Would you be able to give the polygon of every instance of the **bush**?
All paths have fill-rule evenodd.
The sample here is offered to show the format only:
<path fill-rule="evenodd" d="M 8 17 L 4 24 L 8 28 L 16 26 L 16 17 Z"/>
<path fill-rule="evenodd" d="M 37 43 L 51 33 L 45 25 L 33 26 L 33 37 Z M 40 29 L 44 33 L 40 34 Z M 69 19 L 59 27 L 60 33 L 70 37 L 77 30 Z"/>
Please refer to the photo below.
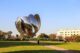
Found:
<path fill-rule="evenodd" d="M 51 39 L 47 38 L 41 38 L 38 40 L 45 41 L 49 41 Z"/>
<path fill-rule="evenodd" d="M 80 42 L 80 36 L 78 35 L 73 35 L 69 37 L 65 37 L 65 40 L 68 42 Z"/>
<path fill-rule="evenodd" d="M 69 42 L 73 40 L 72 39 L 71 37 L 65 37 L 65 42 Z"/>

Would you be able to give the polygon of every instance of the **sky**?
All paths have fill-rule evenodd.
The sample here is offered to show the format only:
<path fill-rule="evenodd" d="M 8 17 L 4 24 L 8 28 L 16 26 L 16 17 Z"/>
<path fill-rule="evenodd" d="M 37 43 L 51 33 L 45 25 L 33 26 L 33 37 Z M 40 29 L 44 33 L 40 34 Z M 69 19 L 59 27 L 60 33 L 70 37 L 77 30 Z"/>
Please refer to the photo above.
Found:
<path fill-rule="evenodd" d="M 17 17 L 22 16 L 28 16 L 30 14 L 39 14 L 41 19 L 41 27 L 38 33 L 45 33 L 47 34 L 54 33 L 58 30 L 64 28 L 80 28 L 80 0 L 0 0 L 0 30 L 5 31 L 11 31 L 14 33 L 12 34 L 17 34 L 18 32 L 15 26 L 15 22 L 17 19 Z"/>

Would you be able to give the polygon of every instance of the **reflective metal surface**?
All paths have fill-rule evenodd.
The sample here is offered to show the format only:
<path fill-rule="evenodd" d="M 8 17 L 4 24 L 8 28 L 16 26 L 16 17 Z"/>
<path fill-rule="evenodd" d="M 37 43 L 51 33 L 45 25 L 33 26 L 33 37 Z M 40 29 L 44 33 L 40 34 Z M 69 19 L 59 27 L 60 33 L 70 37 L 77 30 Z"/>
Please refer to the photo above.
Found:
<path fill-rule="evenodd" d="M 39 15 L 37 14 L 34 15 L 30 14 L 29 16 L 19 17 L 18 18 L 16 22 L 15 22 L 17 30 L 20 32 L 21 36 L 28 36 L 32 37 L 35 36 L 35 35 L 38 31 L 40 29 L 41 23 Z"/>

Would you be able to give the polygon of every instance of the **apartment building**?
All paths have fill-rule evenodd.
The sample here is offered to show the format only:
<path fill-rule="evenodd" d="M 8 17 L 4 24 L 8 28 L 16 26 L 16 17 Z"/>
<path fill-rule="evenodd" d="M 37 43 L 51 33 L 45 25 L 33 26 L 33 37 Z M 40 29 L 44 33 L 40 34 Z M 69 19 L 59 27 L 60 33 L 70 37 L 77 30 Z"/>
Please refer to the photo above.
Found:
<path fill-rule="evenodd" d="M 80 35 L 80 29 L 62 29 L 58 31 L 57 32 L 57 36 L 61 36 L 65 38 L 67 36 L 76 35 Z"/>

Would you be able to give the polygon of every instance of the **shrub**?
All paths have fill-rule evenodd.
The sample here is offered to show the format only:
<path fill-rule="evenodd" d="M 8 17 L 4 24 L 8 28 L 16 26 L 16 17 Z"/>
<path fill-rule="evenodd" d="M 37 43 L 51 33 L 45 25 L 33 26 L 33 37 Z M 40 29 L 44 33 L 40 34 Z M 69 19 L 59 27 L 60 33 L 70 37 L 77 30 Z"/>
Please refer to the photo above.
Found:
<path fill-rule="evenodd" d="M 70 37 L 65 37 L 65 41 L 68 42 L 72 41 L 72 38 Z"/>
<path fill-rule="evenodd" d="M 65 40 L 68 42 L 80 42 L 80 36 L 78 35 L 73 35 L 69 37 L 65 37 Z"/>

